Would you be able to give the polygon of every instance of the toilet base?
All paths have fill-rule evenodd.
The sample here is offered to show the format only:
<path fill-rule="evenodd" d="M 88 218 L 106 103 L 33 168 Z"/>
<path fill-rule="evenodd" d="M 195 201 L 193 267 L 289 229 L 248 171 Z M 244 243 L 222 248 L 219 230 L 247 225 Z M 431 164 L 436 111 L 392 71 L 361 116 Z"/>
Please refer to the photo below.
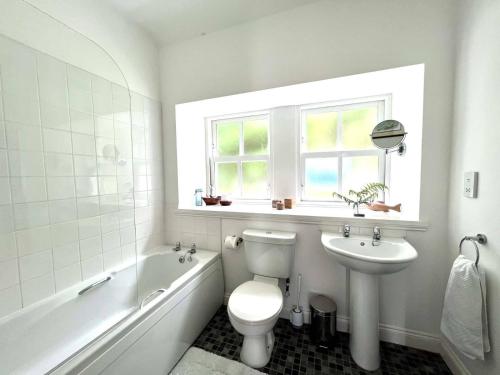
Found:
<path fill-rule="evenodd" d="M 275 339 L 273 331 L 272 330 L 265 334 L 252 336 L 248 335 L 245 335 L 240 355 L 241 361 L 247 365 L 254 368 L 262 368 L 269 362 L 274 345 Z"/>

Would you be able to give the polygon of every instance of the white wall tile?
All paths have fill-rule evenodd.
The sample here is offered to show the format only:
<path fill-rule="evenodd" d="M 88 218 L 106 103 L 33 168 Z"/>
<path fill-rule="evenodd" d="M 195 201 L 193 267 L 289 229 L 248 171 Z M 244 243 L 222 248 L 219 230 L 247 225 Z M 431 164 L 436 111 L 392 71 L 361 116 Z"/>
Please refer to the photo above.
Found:
<path fill-rule="evenodd" d="M 78 241 L 79 237 L 79 232 L 78 225 L 77 221 L 70 222 L 53 225 L 50 227 L 51 233 L 52 245 L 55 247 L 61 246 L 69 243 L 73 243 Z"/>
<path fill-rule="evenodd" d="M 13 208 L 9 205 L 0 205 L 0 233 L 4 234 L 5 233 L 12 232 L 14 229 L 14 219 L 12 209 Z"/>
<path fill-rule="evenodd" d="M 103 253 L 103 265 L 105 270 L 109 270 L 117 266 L 121 263 L 122 259 L 121 248 L 117 248 Z"/>
<path fill-rule="evenodd" d="M 45 172 L 44 167 L 44 163 L 43 154 L 40 152 L 16 151 L 9 151 L 9 160 L 10 170 L 11 176 L 44 176 Z"/>
<path fill-rule="evenodd" d="M 87 260 L 83 260 L 81 266 L 82 264 L 82 277 L 83 279 L 87 279 L 100 273 L 103 272 L 103 259 L 102 255 L 100 255 L 93 258 Z"/>
<path fill-rule="evenodd" d="M 66 68 L 64 63 L 46 55 L 40 54 L 38 56 L 38 62 L 37 66 L 38 70 L 39 94 L 41 99 L 48 102 L 61 105 L 67 105 L 67 94 Z"/>
<path fill-rule="evenodd" d="M 98 175 L 103 176 L 116 176 L 117 172 L 116 163 L 113 159 L 109 159 L 101 157 L 97 157 L 97 161 Z"/>
<path fill-rule="evenodd" d="M 9 314 L 21 308 L 22 304 L 21 293 L 20 285 L 18 284 L 8 288 L 0 290 L 0 318 Z"/>
<path fill-rule="evenodd" d="M 23 306 L 25 307 L 50 296 L 55 293 L 54 282 L 54 278 L 52 273 L 44 276 L 32 279 L 26 281 L 21 284 L 22 292 Z"/>
<path fill-rule="evenodd" d="M 106 176 L 102 177 L 98 177 L 99 190 L 99 194 L 104 195 L 115 194 L 118 192 L 117 187 L 117 180 L 115 176 Z"/>
<path fill-rule="evenodd" d="M 45 101 L 41 101 L 40 105 L 41 115 L 41 123 L 44 128 L 49 128 L 69 131 L 70 129 L 69 107 L 67 105 L 63 106 L 59 104 L 53 104 Z"/>
<path fill-rule="evenodd" d="M 118 213 L 112 213 L 110 214 L 106 214 L 101 216 L 100 219 L 101 225 L 101 229 L 102 233 L 108 233 L 112 231 L 119 230 L 120 226 L 119 215 Z"/>
<path fill-rule="evenodd" d="M 7 150 L 1 150 L 0 148 L 0 176 L 8 176 L 9 174 L 9 166 L 7 154 Z M 2 130 L 3 129 L 0 129 L 0 133 Z"/>
<path fill-rule="evenodd" d="M 85 219 L 81 219 L 78 221 L 79 233 L 79 238 L 82 239 L 87 239 L 85 238 L 100 236 L 101 234 L 101 225 L 102 217 L 97 216 Z"/>
<path fill-rule="evenodd" d="M 99 116 L 104 116 L 112 118 L 113 112 L 112 100 L 111 93 L 99 92 L 93 92 L 92 97 L 93 95 L 93 109 L 95 114 Z"/>
<path fill-rule="evenodd" d="M 76 193 L 77 197 L 84 197 L 97 196 L 99 193 L 98 188 L 97 177 L 75 177 L 76 187 Z"/>
<path fill-rule="evenodd" d="M 47 200 L 47 194 L 45 182 L 45 178 L 41 177 L 11 177 L 10 179 L 12 187 L 12 198 L 15 203 L 21 203 L 41 201 Z"/>
<path fill-rule="evenodd" d="M 104 137 L 109 138 L 114 138 L 114 129 L 113 120 L 106 117 L 95 117 L 95 132 L 96 136 Z"/>
<path fill-rule="evenodd" d="M 0 262 L 7 260 L 12 259 L 17 257 L 17 249 L 15 241 L 15 237 L 14 233 L 4 233 L 0 235 Z"/>
<path fill-rule="evenodd" d="M 83 70 L 73 66 L 68 66 L 67 73 L 68 71 L 68 86 L 73 89 L 75 89 L 87 91 L 91 92 L 91 75 L 87 72 Z"/>
<path fill-rule="evenodd" d="M 120 232 L 117 230 L 102 235 L 102 247 L 104 252 L 112 250 L 120 247 Z"/>
<path fill-rule="evenodd" d="M 118 199 L 118 195 L 114 194 L 110 195 L 100 195 L 99 197 L 100 207 L 101 213 L 106 214 L 104 213 L 109 213 L 118 211 L 119 209 Z"/>
<path fill-rule="evenodd" d="M 19 253 L 19 256 L 27 255 L 46 250 L 51 248 L 51 240 L 50 229 L 47 225 L 46 227 L 42 227 L 25 230 L 16 232 L 16 240 Z"/>
<path fill-rule="evenodd" d="M 82 112 L 75 110 L 70 110 L 70 116 L 71 128 L 72 132 L 87 134 L 92 135 L 94 134 L 94 121 L 93 117 L 90 113 Z"/>
<path fill-rule="evenodd" d="M 53 267 L 52 256 L 52 252 L 53 251 L 49 250 L 21 257 L 19 261 L 20 273 L 21 280 L 23 281 L 42 276 L 53 272 Z"/>
<path fill-rule="evenodd" d="M 37 126 L 32 126 L 26 125 L 10 122 L 6 122 L 6 129 L 7 148 L 12 149 L 30 151 L 42 151 L 42 139 L 41 128 Z"/>
<path fill-rule="evenodd" d="M 47 182 L 48 198 L 51 200 L 62 199 L 66 199 L 75 197 L 75 181 L 73 177 L 48 177 Z"/>
<path fill-rule="evenodd" d="M 95 156 L 88 156 L 74 155 L 74 159 L 75 175 L 78 176 L 97 176 L 97 164 Z"/>
<path fill-rule="evenodd" d="M 39 106 L 38 102 L 35 98 L 23 96 L 22 94 L 17 94 L 5 92 L 3 95 L 4 113 L 5 120 L 28 125 L 40 125 Z"/>
<path fill-rule="evenodd" d="M 61 176 L 74 176 L 73 163 L 73 159 L 72 155 L 53 153 L 45 154 L 45 165 L 46 175 L 54 177 Z"/>
<path fill-rule="evenodd" d="M 18 204 L 14 205 L 15 229 L 18 230 L 33 228 L 35 227 L 48 225 L 50 223 L 48 203 L 46 202 L 38 202 L 32 203 Z"/>
<path fill-rule="evenodd" d="M 53 255 L 54 267 L 55 270 L 63 268 L 76 263 L 80 266 L 80 262 L 79 243 L 77 242 L 75 243 L 68 244 L 58 247 L 54 247 L 53 251 Z"/>
<path fill-rule="evenodd" d="M 49 201 L 49 214 L 51 223 L 54 224 L 77 219 L 78 215 L 77 212 L 77 208 L 76 199 L 64 199 L 62 200 L 57 200 Z"/>
<path fill-rule="evenodd" d="M 7 146 L 7 142 L 5 130 L 5 124 L 2 120 L 2 118 L 0 118 L 0 148 L 6 148 Z"/>
<path fill-rule="evenodd" d="M 99 215 L 100 212 L 99 197 L 89 197 L 85 198 L 77 198 L 78 216 L 80 218 L 86 218 L 95 216 Z"/>
<path fill-rule="evenodd" d="M 95 155 L 96 151 L 95 150 L 95 141 L 94 137 L 90 135 L 80 134 L 72 134 L 73 148 L 73 153 L 77 155 Z"/>
<path fill-rule="evenodd" d="M 0 177 L 0 205 L 3 205 L 10 204 L 12 200 L 11 201 L 10 185 L 10 181 L 8 177 Z"/>
<path fill-rule="evenodd" d="M 72 141 L 70 132 L 43 128 L 44 146 L 45 152 L 51 152 L 71 154 L 72 152 Z"/>
<path fill-rule="evenodd" d="M 6 261 L 0 262 L 0 290 L 13 286 L 19 283 L 18 260 L 16 259 L 12 259 Z"/>
<path fill-rule="evenodd" d="M 136 239 L 134 226 L 129 226 L 131 227 L 125 227 L 120 229 L 120 240 L 121 246 L 123 246 L 129 244 L 134 243 Z"/>
<path fill-rule="evenodd" d="M 75 263 L 71 265 L 64 268 L 59 269 L 55 271 L 55 279 L 56 293 L 70 287 L 80 282 L 81 280 L 81 271 L 79 263 Z"/>
<path fill-rule="evenodd" d="M 93 112 L 92 101 L 92 97 L 90 91 L 81 90 L 70 86 L 69 91 L 69 102 L 70 108 L 75 110 L 92 114 Z"/>
<path fill-rule="evenodd" d="M 86 260 L 96 256 L 102 253 L 102 244 L 100 235 L 82 240 L 80 240 L 80 255 L 82 260 Z"/>
<path fill-rule="evenodd" d="M 117 154 L 117 150 L 115 144 L 115 142 L 113 138 L 109 138 L 97 136 L 95 141 L 96 143 L 96 153 L 98 156 L 105 157 L 109 159 L 113 159 L 115 158 Z"/>

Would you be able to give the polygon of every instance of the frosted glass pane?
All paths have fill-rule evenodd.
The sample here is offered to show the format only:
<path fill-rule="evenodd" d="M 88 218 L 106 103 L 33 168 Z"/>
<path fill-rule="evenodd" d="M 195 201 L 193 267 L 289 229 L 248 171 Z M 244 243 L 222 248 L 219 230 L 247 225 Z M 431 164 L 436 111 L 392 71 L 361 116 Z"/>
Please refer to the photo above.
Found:
<path fill-rule="evenodd" d="M 332 194 L 334 191 L 338 191 L 338 159 L 333 157 L 329 158 L 313 158 L 305 160 L 305 198 L 313 200 L 333 200 Z"/>
<path fill-rule="evenodd" d="M 377 108 L 373 107 L 361 108 L 342 112 L 342 144 L 345 149 L 368 149 L 375 148 L 371 140 L 370 135 L 377 122 Z"/>
<path fill-rule="evenodd" d="M 220 194 L 232 194 L 237 193 L 238 181 L 238 167 L 237 163 L 216 163 L 216 182 L 217 192 Z"/>
<path fill-rule="evenodd" d="M 243 123 L 244 143 L 244 154 L 249 155 L 258 155 L 267 154 L 268 150 L 268 120 L 250 120 Z"/>
<path fill-rule="evenodd" d="M 379 174 L 378 167 L 379 160 L 378 156 L 357 156 L 355 157 L 347 157 L 343 158 L 343 163 L 342 168 L 343 172 L 342 179 L 342 189 L 344 193 L 347 193 L 350 189 L 358 191 L 363 186 L 368 183 L 379 182 Z"/>
<path fill-rule="evenodd" d="M 254 161 L 250 162 L 242 162 L 243 192 L 244 196 L 253 197 L 263 198 L 267 197 L 268 193 L 268 163 L 265 161 Z"/>
<path fill-rule="evenodd" d="M 217 150 L 219 155 L 224 156 L 230 156 L 239 155 L 240 131 L 240 122 L 224 122 L 217 124 Z"/>
<path fill-rule="evenodd" d="M 330 151 L 336 149 L 337 137 L 338 116 L 337 112 L 328 112 L 324 113 L 308 114 L 306 116 L 305 132 L 306 138 L 306 147 L 307 151 Z"/>

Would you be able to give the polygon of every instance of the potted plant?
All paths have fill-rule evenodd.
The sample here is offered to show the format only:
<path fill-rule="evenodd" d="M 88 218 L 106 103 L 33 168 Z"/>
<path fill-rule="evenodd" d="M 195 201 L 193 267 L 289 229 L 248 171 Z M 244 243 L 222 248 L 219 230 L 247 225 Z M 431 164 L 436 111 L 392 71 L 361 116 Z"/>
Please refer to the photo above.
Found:
<path fill-rule="evenodd" d="M 382 183 L 368 183 L 359 191 L 349 190 L 348 194 L 344 195 L 333 191 L 333 198 L 337 197 L 343 200 L 350 206 L 352 205 L 354 210 L 354 217 L 363 217 L 366 215 L 359 212 L 359 206 L 362 204 L 370 205 L 378 197 L 379 193 L 389 189 L 386 185 Z"/>

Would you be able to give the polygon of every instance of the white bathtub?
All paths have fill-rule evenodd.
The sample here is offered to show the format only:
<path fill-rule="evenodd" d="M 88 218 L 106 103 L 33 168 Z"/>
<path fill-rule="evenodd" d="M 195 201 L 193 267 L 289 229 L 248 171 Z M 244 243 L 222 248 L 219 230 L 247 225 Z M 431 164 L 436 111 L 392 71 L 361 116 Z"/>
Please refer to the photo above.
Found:
<path fill-rule="evenodd" d="M 187 251 L 172 252 L 171 246 L 164 246 L 138 259 L 137 274 L 135 265 L 129 265 L 112 274 L 112 279 L 78 296 L 78 291 L 92 282 L 100 280 L 109 275 L 103 274 L 12 315 L 0 320 L 0 374 L 139 374 L 166 374 L 192 343 L 223 302 L 223 282 L 221 261 L 218 253 L 199 249 L 191 262 L 179 263 L 178 258 Z M 138 307 L 137 301 L 143 301 L 143 307 Z M 165 291 L 153 293 L 161 288 Z"/>

